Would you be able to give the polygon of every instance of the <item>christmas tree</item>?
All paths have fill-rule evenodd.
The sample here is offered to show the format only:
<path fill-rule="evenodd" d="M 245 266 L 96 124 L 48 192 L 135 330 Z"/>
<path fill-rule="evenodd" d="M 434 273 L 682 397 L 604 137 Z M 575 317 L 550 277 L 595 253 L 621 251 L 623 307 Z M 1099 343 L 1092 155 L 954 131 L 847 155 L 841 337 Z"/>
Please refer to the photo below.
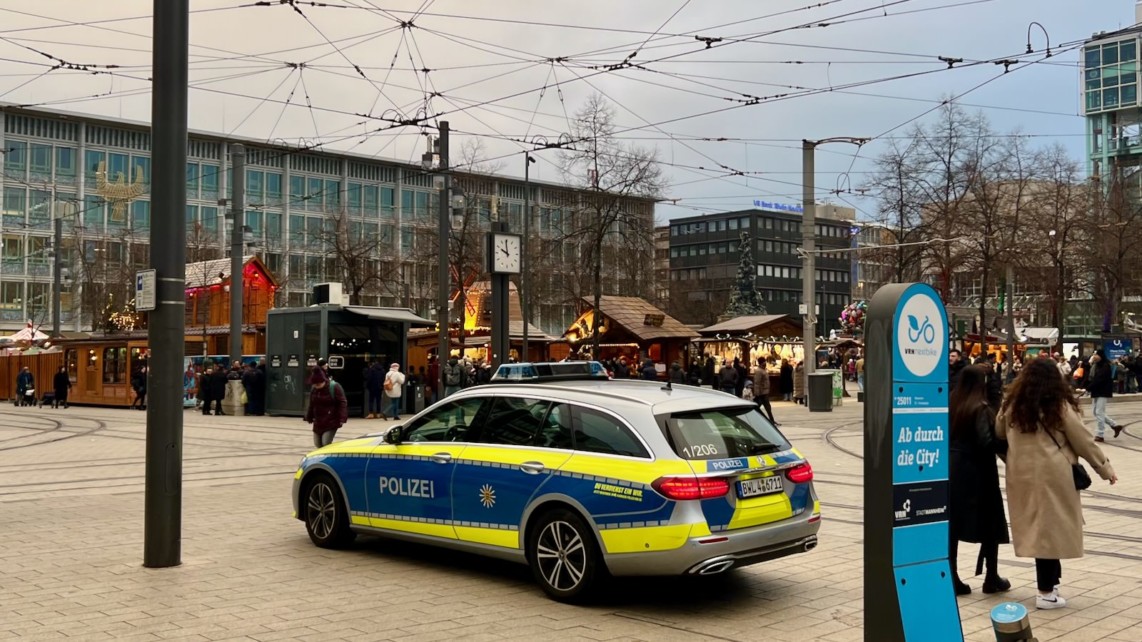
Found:
<path fill-rule="evenodd" d="M 762 302 L 761 296 L 756 287 L 756 269 L 752 256 L 752 247 L 749 234 L 743 231 L 739 248 L 739 261 L 736 284 L 731 293 L 725 316 L 733 317 L 766 314 L 766 310 Z"/>

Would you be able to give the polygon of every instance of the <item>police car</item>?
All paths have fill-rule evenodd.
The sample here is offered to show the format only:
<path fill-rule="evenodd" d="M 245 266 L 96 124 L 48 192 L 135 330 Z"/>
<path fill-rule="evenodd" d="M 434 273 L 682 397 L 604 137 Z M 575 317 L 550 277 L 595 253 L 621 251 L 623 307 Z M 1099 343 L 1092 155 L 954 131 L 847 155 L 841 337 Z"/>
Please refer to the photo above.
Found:
<path fill-rule="evenodd" d="M 428 543 L 528 564 L 537 582 L 554 600 L 573 601 L 585 597 L 605 575 L 708 575 L 814 549 L 821 517 L 810 464 L 750 402 L 709 389 L 636 380 L 611 380 L 596 361 L 552 364 L 513 364 L 500 367 L 490 384 L 468 388 L 441 401 L 384 434 L 335 443 L 306 455 L 296 473 L 293 488 L 294 516 L 304 522 L 311 541 L 324 548 L 346 547 L 358 533 Z"/>

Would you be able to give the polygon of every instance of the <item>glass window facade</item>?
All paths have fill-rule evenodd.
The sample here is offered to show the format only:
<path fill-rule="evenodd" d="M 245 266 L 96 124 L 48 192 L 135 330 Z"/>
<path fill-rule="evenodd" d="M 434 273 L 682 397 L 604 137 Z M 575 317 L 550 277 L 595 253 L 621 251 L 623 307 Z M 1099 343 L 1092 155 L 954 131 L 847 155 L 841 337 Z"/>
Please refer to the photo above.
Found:
<path fill-rule="evenodd" d="M 1084 51 L 1084 105 L 1087 113 L 1116 110 L 1125 107 L 1132 107 L 1138 105 L 1138 48 L 1136 39 L 1131 40 L 1089 45 Z"/>

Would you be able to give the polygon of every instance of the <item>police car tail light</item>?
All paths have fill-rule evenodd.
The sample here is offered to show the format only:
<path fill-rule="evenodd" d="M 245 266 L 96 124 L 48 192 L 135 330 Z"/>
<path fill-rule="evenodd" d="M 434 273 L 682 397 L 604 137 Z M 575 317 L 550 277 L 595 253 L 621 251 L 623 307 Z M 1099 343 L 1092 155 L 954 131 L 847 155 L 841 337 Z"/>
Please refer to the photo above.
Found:
<path fill-rule="evenodd" d="M 806 483 L 812 481 L 814 476 L 811 465 L 806 461 L 786 471 L 786 476 L 792 483 Z"/>
<path fill-rule="evenodd" d="M 679 477 L 662 477 L 652 483 L 652 487 L 660 494 L 670 499 L 677 500 L 693 500 L 714 498 L 724 496 L 729 492 L 730 482 L 724 478 L 702 478 L 691 476 L 681 476 Z"/>

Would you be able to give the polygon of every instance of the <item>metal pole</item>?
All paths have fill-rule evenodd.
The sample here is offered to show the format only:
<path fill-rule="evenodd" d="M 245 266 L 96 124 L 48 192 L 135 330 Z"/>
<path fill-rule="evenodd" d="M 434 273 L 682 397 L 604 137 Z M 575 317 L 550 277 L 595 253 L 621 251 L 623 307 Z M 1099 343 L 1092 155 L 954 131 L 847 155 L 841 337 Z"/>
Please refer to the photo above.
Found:
<path fill-rule="evenodd" d="M 231 246 L 231 271 L 229 299 L 230 303 L 230 363 L 241 360 L 243 349 L 242 331 L 243 321 L 243 274 L 245 183 L 245 149 L 243 144 L 232 144 L 230 153 L 233 172 L 232 189 L 230 202 L 232 223 Z"/>
<path fill-rule="evenodd" d="M 816 143 L 808 140 L 803 140 L 803 211 L 802 229 L 803 269 L 803 302 L 805 306 L 805 313 L 803 317 L 803 337 L 804 365 L 806 377 L 815 371 L 815 328 L 816 320 L 815 297 L 815 186 L 815 163 L 814 155 Z M 806 384 L 806 396 L 809 388 Z"/>
<path fill-rule="evenodd" d="M 153 0 L 153 55 L 152 146 L 153 178 L 151 199 L 154 213 L 151 230 L 151 266 L 157 271 L 156 292 L 157 306 L 148 318 L 148 345 L 151 351 L 149 362 L 145 478 L 144 566 L 154 568 L 180 565 L 183 405 L 182 377 L 184 352 L 185 270 L 185 231 L 189 9 L 189 0 Z"/>
<path fill-rule="evenodd" d="M 62 274 L 62 242 L 63 222 L 62 218 L 57 216 L 54 220 L 53 255 L 53 268 L 52 339 L 61 337 Z"/>
<path fill-rule="evenodd" d="M 529 176 L 530 164 L 536 161 L 525 151 L 525 188 L 523 220 L 523 233 L 521 247 L 521 281 L 520 294 L 522 325 L 522 341 L 521 362 L 529 362 L 529 325 L 530 321 L 529 308 L 530 299 L 529 294 L 528 261 L 529 232 L 530 224 L 530 187 Z M 507 362 L 506 354 L 501 357 L 501 362 Z"/>
<path fill-rule="evenodd" d="M 450 323 L 448 306 L 450 290 L 449 251 L 449 240 L 451 225 L 449 196 L 450 186 L 448 141 L 449 137 L 449 123 L 442 120 L 439 124 L 439 155 L 438 168 L 443 177 L 443 183 L 439 198 L 438 243 L 439 262 L 437 316 L 439 330 L 438 351 L 438 368 L 440 372 L 437 395 L 438 400 L 443 398 L 445 392 L 443 369 L 449 358 L 450 336 Z"/>
<path fill-rule="evenodd" d="M 1006 358 L 1007 374 L 1002 380 L 1009 383 L 1014 379 L 1014 339 L 1015 329 L 1013 297 L 1014 287 L 1013 289 L 1014 272 L 1013 265 L 1009 263 L 1006 267 L 1005 289 L 1007 324 L 1007 333 L 1006 344 L 1007 356 Z"/>

